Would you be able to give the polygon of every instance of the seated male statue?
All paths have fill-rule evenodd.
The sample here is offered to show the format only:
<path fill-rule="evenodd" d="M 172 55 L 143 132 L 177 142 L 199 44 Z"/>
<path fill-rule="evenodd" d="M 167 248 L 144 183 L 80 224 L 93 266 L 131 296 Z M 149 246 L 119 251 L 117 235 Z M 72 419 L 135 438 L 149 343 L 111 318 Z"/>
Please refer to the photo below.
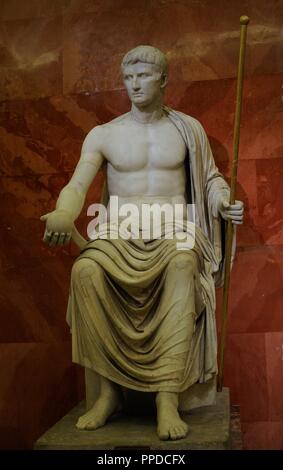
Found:
<path fill-rule="evenodd" d="M 100 395 L 90 410 L 78 419 L 78 429 L 92 430 L 104 425 L 110 416 L 121 408 L 121 388 L 156 393 L 157 431 L 160 440 L 180 439 L 186 436 L 189 427 L 179 415 L 179 395 L 196 384 L 205 384 L 217 375 L 217 354 L 215 316 L 215 285 L 221 282 L 224 261 L 223 250 L 223 229 L 230 218 L 235 225 L 243 222 L 243 204 L 239 201 L 229 206 L 229 187 L 215 165 L 207 137 L 200 123 L 194 118 L 163 106 L 163 96 L 167 81 L 167 60 L 162 52 L 150 46 L 139 46 L 126 54 L 122 62 L 123 79 L 131 102 L 131 111 L 91 130 L 84 141 L 80 159 L 70 181 L 61 191 L 54 211 L 41 217 L 46 223 L 44 241 L 51 246 L 64 245 L 70 241 L 75 221 L 82 210 L 87 192 L 103 162 L 107 163 L 107 180 L 109 196 L 118 196 L 119 207 L 127 203 L 135 204 L 139 208 L 144 204 L 192 205 L 194 209 L 195 241 L 191 249 L 178 249 L 175 231 L 171 238 L 164 236 L 164 231 L 159 238 L 150 235 L 138 238 L 104 237 L 89 240 L 74 263 L 72 272 L 67 317 L 72 333 L 73 361 L 97 372 L 100 382 Z"/>

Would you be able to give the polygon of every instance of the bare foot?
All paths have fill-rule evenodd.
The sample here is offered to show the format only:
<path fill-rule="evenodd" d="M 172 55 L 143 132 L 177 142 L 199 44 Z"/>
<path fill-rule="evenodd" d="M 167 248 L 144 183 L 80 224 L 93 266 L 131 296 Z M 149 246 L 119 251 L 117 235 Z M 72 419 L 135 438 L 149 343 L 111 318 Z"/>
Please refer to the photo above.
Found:
<path fill-rule="evenodd" d="M 80 417 L 76 425 L 77 428 L 83 430 L 93 430 L 103 426 L 111 415 L 117 411 L 121 410 L 121 400 L 119 392 L 114 389 L 105 394 L 101 394 L 97 400 L 92 408 L 86 413 Z"/>
<path fill-rule="evenodd" d="M 180 417 L 178 410 L 178 394 L 169 392 L 159 392 L 156 397 L 157 413 L 157 424 L 158 422 L 157 433 L 161 440 L 175 440 L 184 438 L 188 432 L 188 426 Z"/>

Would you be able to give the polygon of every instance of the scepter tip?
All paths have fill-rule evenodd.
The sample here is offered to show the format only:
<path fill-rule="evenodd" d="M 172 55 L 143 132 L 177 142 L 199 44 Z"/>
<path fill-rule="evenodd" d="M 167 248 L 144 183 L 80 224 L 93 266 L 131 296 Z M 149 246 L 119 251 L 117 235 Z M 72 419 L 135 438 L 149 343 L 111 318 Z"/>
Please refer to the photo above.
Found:
<path fill-rule="evenodd" d="M 248 24 L 250 20 L 248 16 L 244 15 L 240 17 L 240 24 L 243 25 L 248 25 Z"/>

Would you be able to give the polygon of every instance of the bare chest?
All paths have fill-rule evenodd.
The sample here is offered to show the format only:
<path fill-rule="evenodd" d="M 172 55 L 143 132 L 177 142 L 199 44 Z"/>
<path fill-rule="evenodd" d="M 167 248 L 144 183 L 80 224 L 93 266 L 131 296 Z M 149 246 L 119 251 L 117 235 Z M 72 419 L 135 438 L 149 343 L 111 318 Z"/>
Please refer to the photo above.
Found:
<path fill-rule="evenodd" d="M 186 147 L 184 142 L 178 131 L 170 121 L 167 119 L 162 122 L 154 124 L 141 124 L 129 122 L 128 125 L 113 125 L 109 132 L 109 137 L 103 148 L 103 153 L 108 162 L 116 171 L 123 172 L 132 172 L 150 168 L 154 169 L 173 170 L 183 166 L 186 153 Z"/>

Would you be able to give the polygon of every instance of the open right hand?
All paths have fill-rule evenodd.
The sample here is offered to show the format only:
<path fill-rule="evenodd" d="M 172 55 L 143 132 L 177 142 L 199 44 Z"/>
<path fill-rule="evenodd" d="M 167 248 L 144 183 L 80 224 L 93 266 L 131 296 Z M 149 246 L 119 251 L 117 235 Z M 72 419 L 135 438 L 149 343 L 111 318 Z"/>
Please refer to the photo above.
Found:
<path fill-rule="evenodd" d="M 67 211 L 58 209 L 44 215 L 40 217 L 40 220 L 44 222 L 46 221 L 46 227 L 45 232 L 43 237 L 43 241 L 50 246 L 60 246 L 67 245 L 71 239 L 73 229 L 74 225 L 73 221 L 70 215 Z"/>

